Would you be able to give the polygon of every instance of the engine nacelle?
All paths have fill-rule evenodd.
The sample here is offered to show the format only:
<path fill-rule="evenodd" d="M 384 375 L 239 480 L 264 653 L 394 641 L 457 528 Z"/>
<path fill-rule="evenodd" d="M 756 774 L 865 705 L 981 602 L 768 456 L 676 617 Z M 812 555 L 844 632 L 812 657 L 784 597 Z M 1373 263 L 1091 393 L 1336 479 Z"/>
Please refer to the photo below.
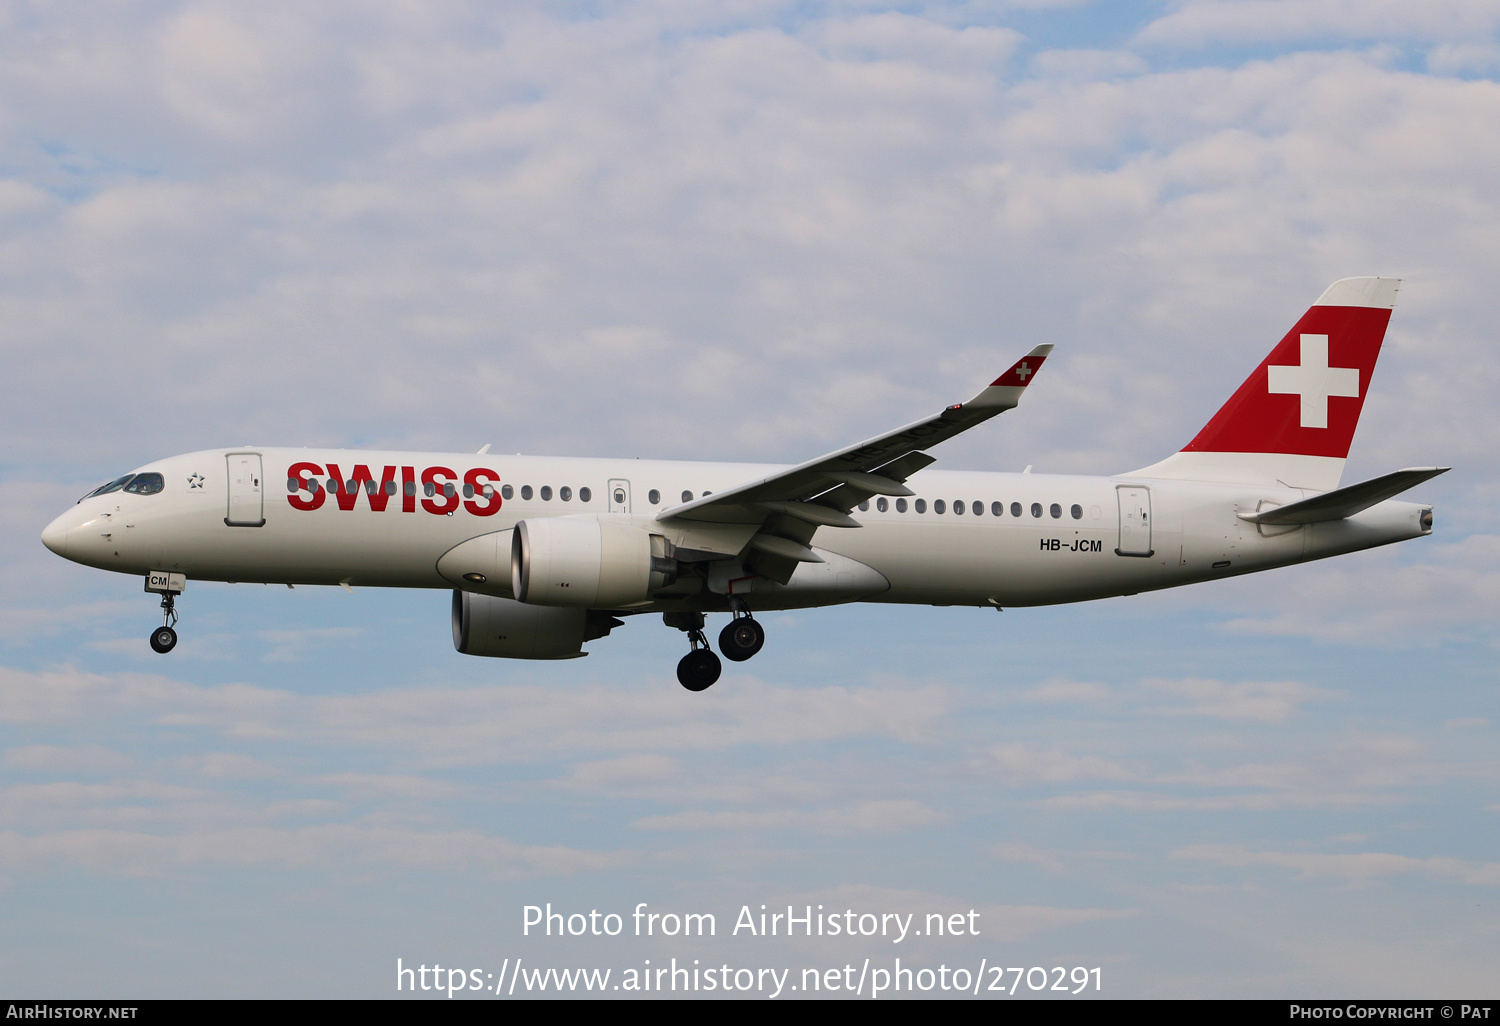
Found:
<path fill-rule="evenodd" d="M 566 659 L 588 655 L 580 650 L 584 642 L 606 636 L 620 621 L 605 614 L 583 609 L 553 608 L 524 604 L 508 599 L 454 590 L 451 620 L 456 651 L 468 655 L 528 659 Z"/>
<path fill-rule="evenodd" d="M 654 592 L 675 580 L 676 566 L 668 540 L 629 523 L 585 517 L 561 517 L 518 521 L 512 536 L 511 563 L 513 593 L 518 601 L 533 605 L 602 609 L 622 608 L 648 601 Z"/>

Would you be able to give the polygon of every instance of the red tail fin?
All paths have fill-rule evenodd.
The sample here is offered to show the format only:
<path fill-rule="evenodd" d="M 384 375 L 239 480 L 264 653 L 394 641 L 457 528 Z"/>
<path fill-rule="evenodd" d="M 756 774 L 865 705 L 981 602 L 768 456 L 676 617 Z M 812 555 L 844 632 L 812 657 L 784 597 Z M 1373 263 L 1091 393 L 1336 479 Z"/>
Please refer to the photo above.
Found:
<path fill-rule="evenodd" d="M 1174 456 L 1129 476 L 1280 482 L 1289 486 L 1326 490 L 1337 486 L 1354 434 L 1400 284 L 1397 278 L 1345 278 L 1331 285 L 1190 443 Z"/>

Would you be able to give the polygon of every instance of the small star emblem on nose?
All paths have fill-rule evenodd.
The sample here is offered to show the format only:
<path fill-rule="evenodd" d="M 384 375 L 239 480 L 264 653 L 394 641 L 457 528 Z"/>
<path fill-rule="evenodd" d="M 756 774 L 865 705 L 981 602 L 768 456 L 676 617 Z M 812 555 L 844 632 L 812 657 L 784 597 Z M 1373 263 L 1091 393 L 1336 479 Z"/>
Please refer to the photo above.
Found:
<path fill-rule="evenodd" d="M 195 472 L 187 479 L 190 489 L 202 489 L 206 479 L 200 474 Z"/>

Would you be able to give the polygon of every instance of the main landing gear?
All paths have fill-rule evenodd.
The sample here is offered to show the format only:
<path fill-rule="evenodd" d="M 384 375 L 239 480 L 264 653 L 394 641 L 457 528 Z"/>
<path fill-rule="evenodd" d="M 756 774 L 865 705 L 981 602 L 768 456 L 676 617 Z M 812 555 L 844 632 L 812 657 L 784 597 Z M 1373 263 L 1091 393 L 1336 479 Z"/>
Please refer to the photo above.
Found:
<path fill-rule="evenodd" d="M 697 692 L 705 690 L 718 680 L 722 672 L 722 662 L 709 646 L 704 630 L 705 620 L 702 613 L 664 613 L 664 622 L 688 633 L 691 651 L 681 659 L 677 668 L 678 681 L 689 691 Z M 736 603 L 733 620 L 719 634 L 719 647 L 725 658 L 738 662 L 748 660 L 762 648 L 765 640 L 765 631 L 741 603 Z"/>
<path fill-rule="evenodd" d="M 160 595 L 163 614 L 163 625 L 152 632 L 149 641 L 151 648 L 159 654 L 166 654 L 174 648 L 179 638 L 174 628 L 178 618 L 175 608 L 175 597 L 185 589 L 185 577 L 181 574 L 153 572 L 146 576 L 145 587 L 146 592 Z"/>

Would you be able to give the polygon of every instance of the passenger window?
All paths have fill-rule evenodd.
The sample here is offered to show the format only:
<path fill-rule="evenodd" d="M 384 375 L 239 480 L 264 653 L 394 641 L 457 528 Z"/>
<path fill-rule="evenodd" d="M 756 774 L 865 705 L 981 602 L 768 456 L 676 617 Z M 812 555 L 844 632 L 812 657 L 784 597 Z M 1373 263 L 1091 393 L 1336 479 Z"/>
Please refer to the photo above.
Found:
<path fill-rule="evenodd" d="M 973 501 L 971 505 L 971 512 L 977 516 L 982 515 L 984 511 L 984 506 L 982 502 L 977 501 Z"/>
<path fill-rule="evenodd" d="M 456 494 L 456 488 L 454 482 L 449 482 L 444 485 L 444 495 L 448 498 L 454 498 Z"/>
<path fill-rule="evenodd" d="M 1043 509 L 1042 504 L 1034 502 L 1031 506 L 1031 515 L 1035 518 L 1039 518 L 1043 516 Z"/>
<path fill-rule="evenodd" d="M 648 500 L 651 505 L 656 505 L 660 503 L 661 499 L 660 490 L 652 488 L 648 493 Z"/>
<path fill-rule="evenodd" d="M 693 501 L 693 493 L 688 490 L 684 490 L 681 495 L 681 503 L 687 503 Z"/>
<path fill-rule="evenodd" d="M 888 501 L 885 497 L 877 498 L 876 505 L 876 510 L 883 513 L 888 511 L 889 507 Z"/>
<path fill-rule="evenodd" d="M 1057 519 L 1061 518 L 1062 514 L 1062 508 L 1060 504 L 1052 503 L 1050 506 L 1049 511 L 1052 518 Z"/>
<path fill-rule="evenodd" d="M 507 483 L 501 486 L 501 495 L 503 500 L 511 500 L 514 496 L 514 489 L 512 485 Z"/>
<path fill-rule="evenodd" d="M 413 480 L 407 480 L 404 485 L 404 494 L 409 497 L 416 495 L 416 482 Z"/>
<path fill-rule="evenodd" d="M 552 490 L 551 486 L 541 486 L 539 494 L 542 501 L 550 501 L 552 498 Z"/>
<path fill-rule="evenodd" d="M 287 483 L 287 488 L 289 493 L 296 493 L 301 488 L 297 478 L 288 478 Z"/>
<path fill-rule="evenodd" d="M 1082 519 L 1083 510 L 1080 504 L 1073 504 L 1070 509 L 1070 513 L 1073 519 Z"/>
<path fill-rule="evenodd" d="M 344 493 L 350 495 L 357 495 L 359 489 L 358 484 L 355 480 L 351 479 L 344 483 Z"/>
<path fill-rule="evenodd" d="M 1017 502 L 1012 502 L 1010 509 L 1011 515 L 1014 517 L 1021 517 L 1023 512 L 1021 503 Z"/>
<path fill-rule="evenodd" d="M 1004 515 L 1004 503 L 996 501 L 991 504 L 991 514 L 994 516 L 999 517 Z"/>
<path fill-rule="evenodd" d="M 481 495 L 485 498 L 491 498 L 494 494 L 494 489 L 492 485 L 486 484 L 480 490 Z"/>
<path fill-rule="evenodd" d="M 563 502 L 571 501 L 572 495 L 572 490 L 570 486 L 562 486 L 559 491 L 559 497 Z"/>
<path fill-rule="evenodd" d="M 868 500 L 866 500 L 859 503 L 857 508 L 862 512 L 866 512 L 870 509 L 870 504 Z"/>
<path fill-rule="evenodd" d="M 394 496 L 397 491 L 397 486 L 394 480 L 390 480 L 385 483 L 385 492 L 387 496 Z"/>
<path fill-rule="evenodd" d="M 524 501 L 530 501 L 533 496 L 533 487 L 528 484 L 521 487 L 521 496 Z"/>
<path fill-rule="evenodd" d="M 946 504 L 944 500 L 934 500 L 933 507 L 935 514 L 943 514 L 946 510 Z"/>
<path fill-rule="evenodd" d="M 907 512 L 907 502 L 905 498 L 898 498 L 895 503 L 896 511 L 902 513 Z"/>
<path fill-rule="evenodd" d="M 429 498 L 432 498 L 436 493 L 436 485 L 432 482 L 426 482 L 423 487 L 424 495 Z"/>
<path fill-rule="evenodd" d="M 155 494 L 161 492 L 164 487 L 164 479 L 160 473 L 150 472 L 137 475 L 122 489 L 126 492 L 143 495 Z M 290 482 L 295 485 L 295 480 Z"/>
<path fill-rule="evenodd" d="M 463 494 L 466 499 L 472 499 L 474 495 L 474 489 L 471 484 L 465 483 L 462 488 Z"/>
<path fill-rule="evenodd" d="M 914 503 L 914 508 L 917 513 L 921 514 L 926 512 L 926 501 L 921 498 L 917 498 Z"/>
<path fill-rule="evenodd" d="M 958 500 L 953 503 L 953 510 L 955 515 L 963 515 L 965 511 L 965 502 L 962 500 Z"/>
<path fill-rule="evenodd" d="M 581 502 L 587 503 L 591 501 L 592 496 L 591 489 L 585 486 L 579 489 L 579 498 Z"/>

